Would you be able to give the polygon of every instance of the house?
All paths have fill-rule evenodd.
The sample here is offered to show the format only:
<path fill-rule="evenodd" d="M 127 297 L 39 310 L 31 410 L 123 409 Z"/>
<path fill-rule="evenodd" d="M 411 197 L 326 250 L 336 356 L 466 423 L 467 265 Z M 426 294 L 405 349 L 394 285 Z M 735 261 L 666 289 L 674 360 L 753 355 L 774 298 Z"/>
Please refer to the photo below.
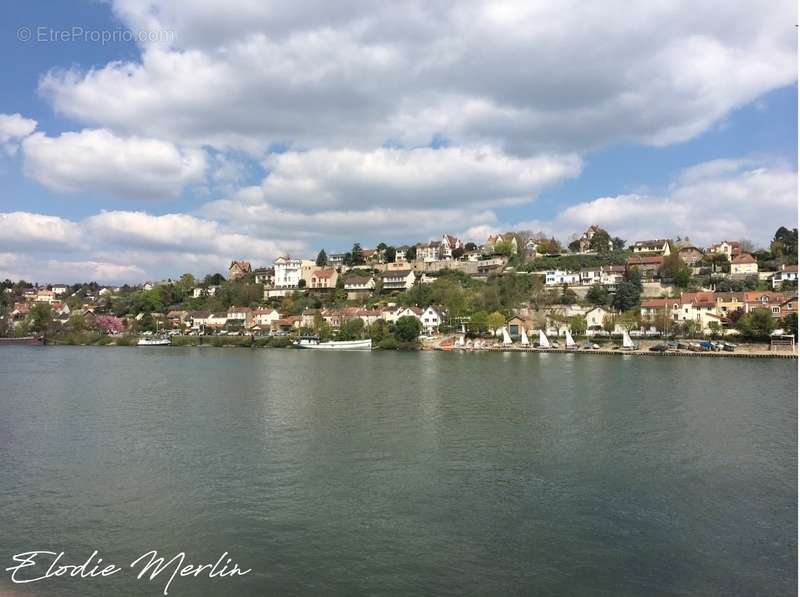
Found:
<path fill-rule="evenodd" d="M 442 308 L 430 305 L 422 313 L 420 317 L 423 327 L 426 333 L 431 334 L 437 331 L 440 325 L 445 321 L 446 317 Z"/>
<path fill-rule="evenodd" d="M 483 247 L 484 254 L 489 255 L 495 255 L 495 248 L 496 244 L 503 241 L 511 244 L 511 254 L 515 256 L 518 252 L 518 244 L 516 236 L 510 232 L 505 234 L 495 235 L 490 235 Z"/>
<path fill-rule="evenodd" d="M 790 314 L 798 314 L 798 294 L 793 294 L 784 300 L 781 304 L 781 317 L 785 317 Z"/>
<path fill-rule="evenodd" d="M 592 268 L 582 268 L 579 273 L 581 285 L 587 285 L 600 284 L 606 286 L 614 286 L 623 281 L 626 268 L 620 265 L 611 265 Z"/>
<path fill-rule="evenodd" d="M 754 275 L 758 273 L 758 265 L 756 259 L 751 254 L 745 253 L 741 253 L 733 257 L 730 262 L 730 272 L 732 276 L 741 275 Z"/>
<path fill-rule="evenodd" d="M 548 286 L 575 285 L 580 283 L 580 274 L 562 270 L 550 270 L 545 272 L 545 285 Z"/>
<path fill-rule="evenodd" d="M 38 289 L 34 301 L 42 303 L 52 303 L 56 300 L 56 296 L 52 290 L 42 289 Z"/>
<path fill-rule="evenodd" d="M 523 331 L 524 329 L 529 338 L 534 327 L 534 322 L 528 315 L 517 314 L 507 320 L 506 327 L 509 334 L 512 338 L 517 338 L 521 336 L 522 329 Z"/>
<path fill-rule="evenodd" d="M 774 274 L 771 279 L 773 289 L 780 289 L 784 283 L 792 284 L 797 287 L 798 279 L 798 265 L 782 265 L 781 270 Z"/>
<path fill-rule="evenodd" d="M 189 321 L 189 311 L 183 310 L 170 310 L 167 314 L 167 320 L 171 328 L 178 328 Z"/>
<path fill-rule="evenodd" d="M 333 267 L 338 268 L 344 265 L 345 257 L 346 253 L 337 253 L 328 255 L 327 260 L 327 265 Z"/>
<path fill-rule="evenodd" d="M 308 287 L 314 289 L 327 289 L 332 290 L 336 288 L 338 276 L 337 271 L 333 268 L 318 268 L 312 271 Z"/>
<path fill-rule="evenodd" d="M 664 298 L 653 298 L 651 299 L 645 299 L 640 302 L 640 316 L 643 322 L 654 322 L 658 316 L 670 317 L 673 310 L 678 308 L 680 303 L 678 299 Z"/>
<path fill-rule="evenodd" d="M 270 333 L 287 333 L 300 328 L 301 316 L 289 316 L 284 318 L 274 320 L 271 322 Z"/>
<path fill-rule="evenodd" d="M 193 330 L 201 330 L 210 325 L 211 313 L 207 311 L 198 310 L 200 311 L 190 311 L 188 315 L 190 326 Z"/>
<path fill-rule="evenodd" d="M 703 257 L 703 252 L 699 248 L 692 246 L 682 246 L 678 251 L 678 256 L 687 266 L 692 267 L 696 265 Z"/>
<path fill-rule="evenodd" d="M 415 277 L 413 270 L 400 270 L 396 271 L 389 271 L 381 273 L 382 285 L 382 291 L 393 291 L 397 290 L 404 291 L 408 290 L 414 285 Z"/>
<path fill-rule="evenodd" d="M 257 326 L 263 330 L 267 329 L 271 329 L 272 322 L 281 319 L 281 315 L 275 308 L 261 308 L 253 310 L 252 314 L 253 325 Z"/>
<path fill-rule="evenodd" d="M 665 239 L 652 240 L 636 241 L 633 245 L 633 250 L 634 254 L 638 254 L 642 253 L 649 254 L 655 254 L 663 256 L 667 256 L 670 255 L 671 251 L 669 240 Z"/>
<path fill-rule="evenodd" d="M 502 271 L 505 267 L 508 261 L 508 257 L 492 257 L 494 258 L 482 259 L 477 262 L 477 270 L 480 275 L 487 275 L 493 272 Z"/>
<path fill-rule="evenodd" d="M 251 273 L 252 269 L 250 262 L 243 260 L 233 260 L 229 266 L 228 271 L 228 278 L 232 281 L 239 279 Z"/>
<path fill-rule="evenodd" d="M 720 254 L 724 254 L 730 262 L 733 258 L 741 253 L 741 244 L 737 241 L 722 241 L 722 242 L 711 246 L 709 249 L 709 253 Z"/>
<path fill-rule="evenodd" d="M 231 306 L 227 312 L 227 316 L 226 327 L 249 329 L 253 324 L 253 311 L 248 307 L 239 307 Z"/>
<path fill-rule="evenodd" d="M 274 274 L 274 288 L 279 289 L 290 289 L 297 288 L 301 279 L 301 274 L 302 260 L 293 258 L 289 256 L 281 256 L 276 258 L 273 264 Z"/>
<path fill-rule="evenodd" d="M 409 316 L 421 319 L 423 311 L 416 307 L 398 307 L 393 309 L 389 309 L 382 312 L 382 318 L 388 323 L 395 323 L 400 317 Z"/>
<path fill-rule="evenodd" d="M 192 293 L 193 298 L 197 298 L 211 296 L 215 296 L 220 287 L 218 286 L 210 286 L 206 287 L 197 287 L 193 288 Z"/>
<path fill-rule="evenodd" d="M 781 310 L 781 305 L 786 301 L 786 297 L 783 293 L 771 291 L 748 291 L 743 293 L 744 313 L 749 313 L 757 309 L 765 309 L 771 312 L 775 319 L 782 317 Z"/>
<path fill-rule="evenodd" d="M 614 314 L 609 310 L 599 306 L 590 309 L 583 314 L 587 325 L 587 334 L 590 335 L 596 332 L 604 329 L 604 321 L 608 318 L 612 318 Z"/>
<path fill-rule="evenodd" d="M 452 235 L 443 234 L 440 244 L 440 260 L 449 260 L 453 259 L 453 251 L 457 249 L 463 249 L 463 244 L 460 239 Z"/>
<path fill-rule="evenodd" d="M 275 272 L 274 268 L 261 267 L 254 270 L 254 280 L 256 284 L 262 284 L 268 286 L 273 286 L 275 278 Z"/>
<path fill-rule="evenodd" d="M 645 277 L 652 277 L 662 266 L 664 257 L 662 255 L 642 254 L 629 256 L 627 260 L 627 268 L 629 269 L 635 268 Z"/>
<path fill-rule="evenodd" d="M 61 284 L 57 285 L 53 285 L 52 287 L 52 291 L 56 296 L 60 296 L 66 293 L 69 289 L 70 288 L 66 285 Z"/>
<path fill-rule="evenodd" d="M 426 244 L 421 244 L 417 245 L 417 253 L 416 251 L 417 260 L 428 262 L 438 261 L 442 259 L 442 250 L 441 241 L 432 241 Z"/>
<path fill-rule="evenodd" d="M 211 329 L 218 330 L 224 328 L 228 319 L 227 312 L 212 313 L 207 319 L 205 325 L 207 329 Z"/>
<path fill-rule="evenodd" d="M 407 254 L 410 249 L 410 247 L 406 245 L 399 246 L 395 250 L 395 263 L 402 262 L 406 261 Z"/>
<path fill-rule="evenodd" d="M 344 288 L 347 293 L 347 300 L 356 300 L 370 296 L 375 287 L 375 280 L 369 276 L 349 276 L 344 283 Z"/>

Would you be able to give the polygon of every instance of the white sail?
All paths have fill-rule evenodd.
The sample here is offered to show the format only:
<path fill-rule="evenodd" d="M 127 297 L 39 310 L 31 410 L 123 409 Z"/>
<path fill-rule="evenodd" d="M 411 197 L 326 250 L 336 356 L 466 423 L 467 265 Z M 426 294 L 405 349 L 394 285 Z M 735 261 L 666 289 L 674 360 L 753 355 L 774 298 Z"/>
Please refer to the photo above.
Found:
<path fill-rule="evenodd" d="M 628 349 L 632 349 L 634 348 L 634 344 L 627 330 L 623 330 L 623 348 Z"/>
<path fill-rule="evenodd" d="M 455 343 L 455 346 L 459 347 L 463 347 L 465 344 L 465 337 L 462 335 L 458 337 Z"/>
<path fill-rule="evenodd" d="M 520 327 L 521 341 L 521 345 L 525 346 L 529 346 L 530 342 L 525 330 L 524 327 Z"/>
<path fill-rule="evenodd" d="M 568 328 L 565 332 L 565 343 L 567 348 L 574 348 L 576 345 L 572 336 Z"/>
<path fill-rule="evenodd" d="M 550 348 L 550 344 L 548 339 L 544 332 L 541 330 L 539 330 L 539 346 L 542 348 Z"/>
<path fill-rule="evenodd" d="M 512 344 L 512 340 L 510 336 L 506 327 L 505 326 L 502 328 L 503 342 L 502 340 L 503 345 L 507 346 Z"/>

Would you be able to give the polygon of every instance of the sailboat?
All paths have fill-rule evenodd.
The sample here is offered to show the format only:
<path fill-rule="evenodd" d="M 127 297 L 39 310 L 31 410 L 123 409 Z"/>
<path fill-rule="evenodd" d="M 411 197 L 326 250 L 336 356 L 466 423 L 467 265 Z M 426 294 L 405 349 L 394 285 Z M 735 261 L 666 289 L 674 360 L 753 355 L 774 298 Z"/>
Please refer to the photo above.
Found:
<path fill-rule="evenodd" d="M 565 344 L 567 349 L 572 350 L 578 349 L 571 334 L 568 328 L 565 332 Z"/>
<path fill-rule="evenodd" d="M 622 348 L 624 350 L 634 350 L 636 347 L 629 334 L 627 330 L 623 330 L 623 334 L 622 337 L 623 341 Z"/>
<path fill-rule="evenodd" d="M 465 345 L 465 336 L 461 335 L 460 335 L 455 342 L 454 345 L 457 348 L 463 348 Z"/>
<path fill-rule="evenodd" d="M 522 346 L 529 346 L 530 342 L 524 327 L 520 327 L 521 343 Z"/>
<path fill-rule="evenodd" d="M 508 331 L 505 325 L 502 329 L 503 340 L 502 341 L 503 346 L 509 346 L 512 344 L 512 340 Z"/>
<path fill-rule="evenodd" d="M 539 348 L 543 348 L 548 349 L 550 348 L 550 344 L 548 339 L 544 332 L 541 330 L 539 330 Z"/>

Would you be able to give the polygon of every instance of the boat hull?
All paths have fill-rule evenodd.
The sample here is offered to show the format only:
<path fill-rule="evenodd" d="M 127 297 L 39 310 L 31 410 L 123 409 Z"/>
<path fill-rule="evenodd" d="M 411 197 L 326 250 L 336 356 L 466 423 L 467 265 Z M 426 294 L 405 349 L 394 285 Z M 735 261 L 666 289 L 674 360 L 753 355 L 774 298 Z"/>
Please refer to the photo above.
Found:
<path fill-rule="evenodd" d="M 305 349 L 319 350 L 346 351 L 358 350 L 369 351 L 372 347 L 372 342 L 369 338 L 368 340 L 342 341 L 333 341 L 314 343 L 299 343 L 295 344 L 298 348 Z"/>
<path fill-rule="evenodd" d="M 171 346 L 171 340 L 157 340 L 141 339 L 137 342 L 137 346 Z"/>

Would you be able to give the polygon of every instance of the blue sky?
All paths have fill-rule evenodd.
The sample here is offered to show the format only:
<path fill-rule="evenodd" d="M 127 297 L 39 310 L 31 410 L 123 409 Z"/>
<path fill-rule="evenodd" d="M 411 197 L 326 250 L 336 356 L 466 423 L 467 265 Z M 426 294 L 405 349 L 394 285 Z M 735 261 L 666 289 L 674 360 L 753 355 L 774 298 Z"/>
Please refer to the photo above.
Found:
<path fill-rule="evenodd" d="M 567 241 L 594 222 L 625 238 L 688 235 L 700 245 L 727 238 L 748 238 L 765 245 L 777 225 L 796 225 L 797 116 L 795 6 L 781 1 L 758 13 L 721 2 L 702 11 L 683 1 L 666 8 L 636 2 L 624 17 L 609 21 L 602 4 L 531 2 L 462 2 L 429 10 L 409 2 L 386 7 L 349 5 L 338 10 L 315 2 L 245 4 L 220 8 L 146 0 L 82 1 L 69 4 L 38 1 L 5 5 L 0 29 L 0 176 L 4 188 L 0 208 L 0 277 L 49 280 L 86 277 L 113 282 L 219 270 L 233 257 L 267 263 L 279 253 L 314 254 L 320 247 L 341 251 L 357 241 L 409 243 L 452 233 L 476 240 L 505 229 L 543 231 Z M 124 31 L 158 40 L 94 42 L 92 36 Z M 77 37 L 61 41 L 46 40 L 54 31 Z"/>

